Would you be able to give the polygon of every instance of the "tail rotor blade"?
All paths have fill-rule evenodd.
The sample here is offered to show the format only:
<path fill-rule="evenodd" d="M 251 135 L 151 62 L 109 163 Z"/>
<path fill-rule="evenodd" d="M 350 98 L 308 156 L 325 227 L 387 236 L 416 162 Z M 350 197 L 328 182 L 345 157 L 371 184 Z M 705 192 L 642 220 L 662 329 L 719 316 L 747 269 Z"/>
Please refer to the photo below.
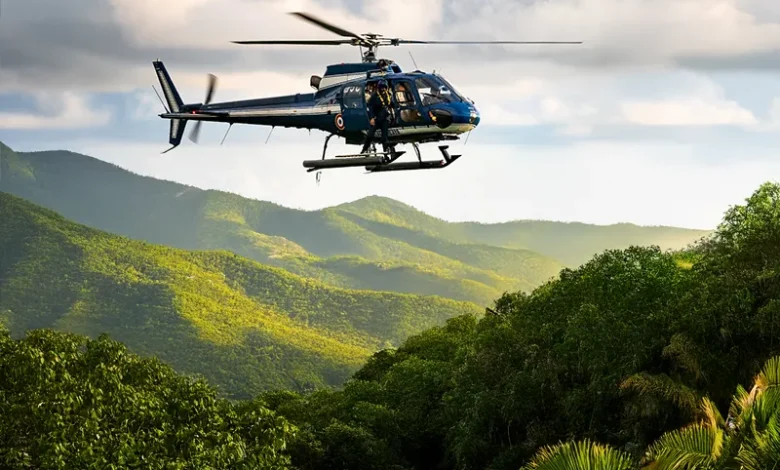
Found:
<path fill-rule="evenodd" d="M 196 121 L 192 130 L 190 134 L 190 139 L 193 143 L 197 143 L 199 138 L 200 129 L 201 127 L 202 121 Z"/>
<path fill-rule="evenodd" d="M 215 88 L 217 80 L 217 77 L 213 74 L 209 74 L 208 76 L 209 80 L 206 98 L 204 102 L 204 104 L 209 104 L 211 101 Z"/>
<path fill-rule="evenodd" d="M 217 81 L 217 77 L 213 74 L 209 74 L 208 77 L 209 80 L 208 83 L 207 93 L 204 101 L 204 105 L 208 105 L 211 101 L 213 97 Z M 190 139 L 193 143 L 197 143 L 199 137 L 202 121 L 196 121 L 192 130 L 190 134 Z"/>

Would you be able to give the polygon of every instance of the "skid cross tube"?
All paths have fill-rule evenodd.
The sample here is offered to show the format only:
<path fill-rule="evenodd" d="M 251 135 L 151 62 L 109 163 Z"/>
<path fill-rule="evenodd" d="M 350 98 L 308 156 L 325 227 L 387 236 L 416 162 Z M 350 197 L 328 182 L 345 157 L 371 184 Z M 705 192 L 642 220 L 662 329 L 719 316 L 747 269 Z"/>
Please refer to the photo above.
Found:
<path fill-rule="evenodd" d="M 443 156 L 444 160 L 438 160 L 410 162 L 391 163 L 368 166 L 365 168 L 370 172 L 403 171 L 415 170 L 436 169 L 445 168 L 462 156 L 460 155 L 450 155 L 447 149 L 450 146 L 442 145 L 439 148 Z"/>

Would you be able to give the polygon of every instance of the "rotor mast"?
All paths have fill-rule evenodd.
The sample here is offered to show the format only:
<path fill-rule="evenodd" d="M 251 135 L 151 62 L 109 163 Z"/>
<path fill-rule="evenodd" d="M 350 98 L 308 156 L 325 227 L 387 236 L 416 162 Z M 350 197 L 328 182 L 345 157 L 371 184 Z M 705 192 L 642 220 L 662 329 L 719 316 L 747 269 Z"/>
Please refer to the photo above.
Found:
<path fill-rule="evenodd" d="M 403 44 L 582 44 L 582 41 L 432 41 L 410 40 L 398 38 L 386 38 L 380 34 L 372 33 L 357 34 L 334 25 L 307 13 L 301 12 L 292 12 L 291 14 L 297 17 L 345 38 L 333 40 L 271 40 L 249 41 L 231 41 L 236 44 L 255 45 L 350 45 L 360 47 L 362 63 L 372 63 L 377 61 L 376 52 L 379 46 L 389 45 L 396 46 Z"/>

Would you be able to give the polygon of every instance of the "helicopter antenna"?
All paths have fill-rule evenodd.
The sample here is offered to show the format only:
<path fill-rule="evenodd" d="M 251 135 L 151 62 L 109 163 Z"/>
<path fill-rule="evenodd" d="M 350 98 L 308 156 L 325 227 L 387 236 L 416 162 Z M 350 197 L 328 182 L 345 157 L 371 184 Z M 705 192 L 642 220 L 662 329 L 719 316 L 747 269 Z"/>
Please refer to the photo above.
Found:
<path fill-rule="evenodd" d="M 412 51 L 408 51 L 408 52 L 416 70 L 419 70 L 419 67 L 418 67 L 414 58 L 411 52 Z"/>
<path fill-rule="evenodd" d="M 168 108 L 162 99 L 160 95 L 157 91 L 155 86 L 153 84 L 152 87 L 154 91 L 161 103 L 166 112 L 166 113 L 170 113 L 169 109 Z"/>
<path fill-rule="evenodd" d="M 412 40 L 385 37 L 381 34 L 371 33 L 358 34 L 344 29 L 304 12 L 292 12 L 290 14 L 320 27 L 342 37 L 344 39 L 324 40 L 283 40 L 233 41 L 231 43 L 249 45 L 350 45 L 359 47 L 363 62 L 376 62 L 376 52 L 379 46 L 398 46 L 404 44 L 426 44 L 430 45 L 455 44 L 459 45 L 476 44 L 582 44 L 582 41 L 440 41 Z"/>

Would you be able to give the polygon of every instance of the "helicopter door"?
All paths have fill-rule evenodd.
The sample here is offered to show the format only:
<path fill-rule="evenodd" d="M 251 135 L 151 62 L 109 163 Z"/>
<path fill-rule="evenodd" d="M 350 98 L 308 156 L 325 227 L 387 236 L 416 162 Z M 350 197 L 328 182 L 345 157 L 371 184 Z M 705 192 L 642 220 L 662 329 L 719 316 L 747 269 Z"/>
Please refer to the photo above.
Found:
<path fill-rule="evenodd" d="M 398 106 L 399 112 L 397 123 L 401 127 L 420 125 L 423 120 L 418 101 L 411 81 L 410 80 L 393 80 L 391 84 L 393 91 L 393 97 Z"/>
<path fill-rule="evenodd" d="M 344 127 L 346 131 L 364 128 L 368 127 L 368 120 L 366 112 L 366 107 L 363 88 L 363 84 L 353 84 L 342 87 L 342 115 L 344 123 Z"/>

